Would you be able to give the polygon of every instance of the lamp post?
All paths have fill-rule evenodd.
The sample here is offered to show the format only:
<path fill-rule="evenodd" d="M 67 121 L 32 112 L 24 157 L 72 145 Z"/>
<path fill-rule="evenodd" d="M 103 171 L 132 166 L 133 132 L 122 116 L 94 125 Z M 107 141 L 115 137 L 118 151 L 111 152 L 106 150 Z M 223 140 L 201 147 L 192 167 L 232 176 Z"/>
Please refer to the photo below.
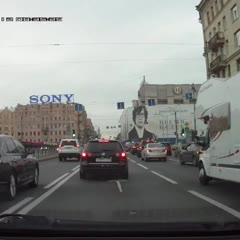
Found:
<path fill-rule="evenodd" d="M 193 100 L 194 112 L 194 130 L 196 134 L 196 116 L 195 115 L 196 107 L 195 102 L 196 104 L 195 94 L 193 94 L 197 91 L 196 90 L 194 83 L 192 85 L 193 96 Z"/>

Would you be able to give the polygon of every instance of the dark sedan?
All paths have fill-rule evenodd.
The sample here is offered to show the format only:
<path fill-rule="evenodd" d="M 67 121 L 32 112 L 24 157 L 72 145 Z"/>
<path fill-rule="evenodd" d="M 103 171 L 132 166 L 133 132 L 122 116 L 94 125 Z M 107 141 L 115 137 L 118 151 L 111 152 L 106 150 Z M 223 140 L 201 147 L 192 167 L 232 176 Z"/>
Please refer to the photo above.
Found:
<path fill-rule="evenodd" d="M 183 165 L 187 162 L 189 162 L 193 164 L 194 166 L 198 166 L 199 159 L 199 155 L 201 151 L 202 147 L 200 144 L 194 143 L 192 143 L 182 148 L 182 150 L 179 155 L 179 160 L 181 165 Z"/>
<path fill-rule="evenodd" d="M 23 185 L 28 184 L 32 187 L 38 186 L 39 176 L 39 168 L 37 159 L 33 155 L 33 151 L 26 149 L 18 140 L 11 136 L 4 135 L 0 135 L 0 189 L 5 192 L 10 199 L 14 199 L 16 195 L 18 185 Z"/>

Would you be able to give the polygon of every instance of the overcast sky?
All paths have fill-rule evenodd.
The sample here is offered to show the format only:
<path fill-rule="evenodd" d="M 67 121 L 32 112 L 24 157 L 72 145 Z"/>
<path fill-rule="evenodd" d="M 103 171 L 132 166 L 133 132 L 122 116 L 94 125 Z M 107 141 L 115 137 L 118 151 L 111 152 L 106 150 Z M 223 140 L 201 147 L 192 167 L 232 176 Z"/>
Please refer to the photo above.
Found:
<path fill-rule="evenodd" d="M 29 103 L 29 96 L 33 95 L 71 93 L 75 94 L 75 101 L 84 104 L 89 116 L 93 121 L 95 127 L 99 126 L 104 135 L 112 135 L 118 133 L 106 130 L 106 126 L 117 126 L 122 110 L 116 110 L 116 103 L 120 101 L 125 102 L 126 107 L 131 107 L 131 99 L 137 99 L 137 93 L 144 74 L 148 83 L 168 84 L 185 83 L 202 83 L 206 80 L 205 64 L 203 56 L 203 41 L 201 25 L 198 21 L 198 13 L 194 8 L 201 0 L 77 0 L 43 0 L 39 1 L 25 0 L 0 0 L 0 17 L 62 17 L 64 21 L 55 23 L 51 22 L 0 22 L 0 90 L 0 108 Z M 58 47 L 51 44 L 63 44 Z"/>

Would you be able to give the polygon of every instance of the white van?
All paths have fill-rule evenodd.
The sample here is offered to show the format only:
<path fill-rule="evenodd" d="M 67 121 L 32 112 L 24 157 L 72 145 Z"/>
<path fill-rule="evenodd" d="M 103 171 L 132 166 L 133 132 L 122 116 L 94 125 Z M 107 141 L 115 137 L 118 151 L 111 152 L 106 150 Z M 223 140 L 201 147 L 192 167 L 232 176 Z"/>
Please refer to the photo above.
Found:
<path fill-rule="evenodd" d="M 240 74 L 238 74 L 233 77 L 228 79 L 212 78 L 204 83 L 199 90 L 196 109 L 196 118 L 203 120 L 206 125 L 206 131 L 205 146 L 202 153 L 200 154 L 199 165 L 199 180 L 204 185 L 208 184 L 212 178 L 227 180 L 236 182 L 240 182 Z"/>

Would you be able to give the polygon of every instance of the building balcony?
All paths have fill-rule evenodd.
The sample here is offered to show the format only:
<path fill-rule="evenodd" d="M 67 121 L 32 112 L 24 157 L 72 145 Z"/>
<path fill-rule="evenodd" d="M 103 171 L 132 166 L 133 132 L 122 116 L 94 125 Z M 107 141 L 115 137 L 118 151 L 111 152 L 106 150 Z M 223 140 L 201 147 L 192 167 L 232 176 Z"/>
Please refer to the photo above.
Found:
<path fill-rule="evenodd" d="M 225 60 L 226 59 L 225 55 L 221 55 L 219 56 L 210 63 L 210 68 L 211 72 L 214 72 L 227 67 L 227 64 Z"/>
<path fill-rule="evenodd" d="M 225 41 L 223 32 L 218 32 L 209 40 L 208 45 L 208 49 L 214 52 L 218 51 L 219 46 L 220 47 L 223 47 Z"/>

